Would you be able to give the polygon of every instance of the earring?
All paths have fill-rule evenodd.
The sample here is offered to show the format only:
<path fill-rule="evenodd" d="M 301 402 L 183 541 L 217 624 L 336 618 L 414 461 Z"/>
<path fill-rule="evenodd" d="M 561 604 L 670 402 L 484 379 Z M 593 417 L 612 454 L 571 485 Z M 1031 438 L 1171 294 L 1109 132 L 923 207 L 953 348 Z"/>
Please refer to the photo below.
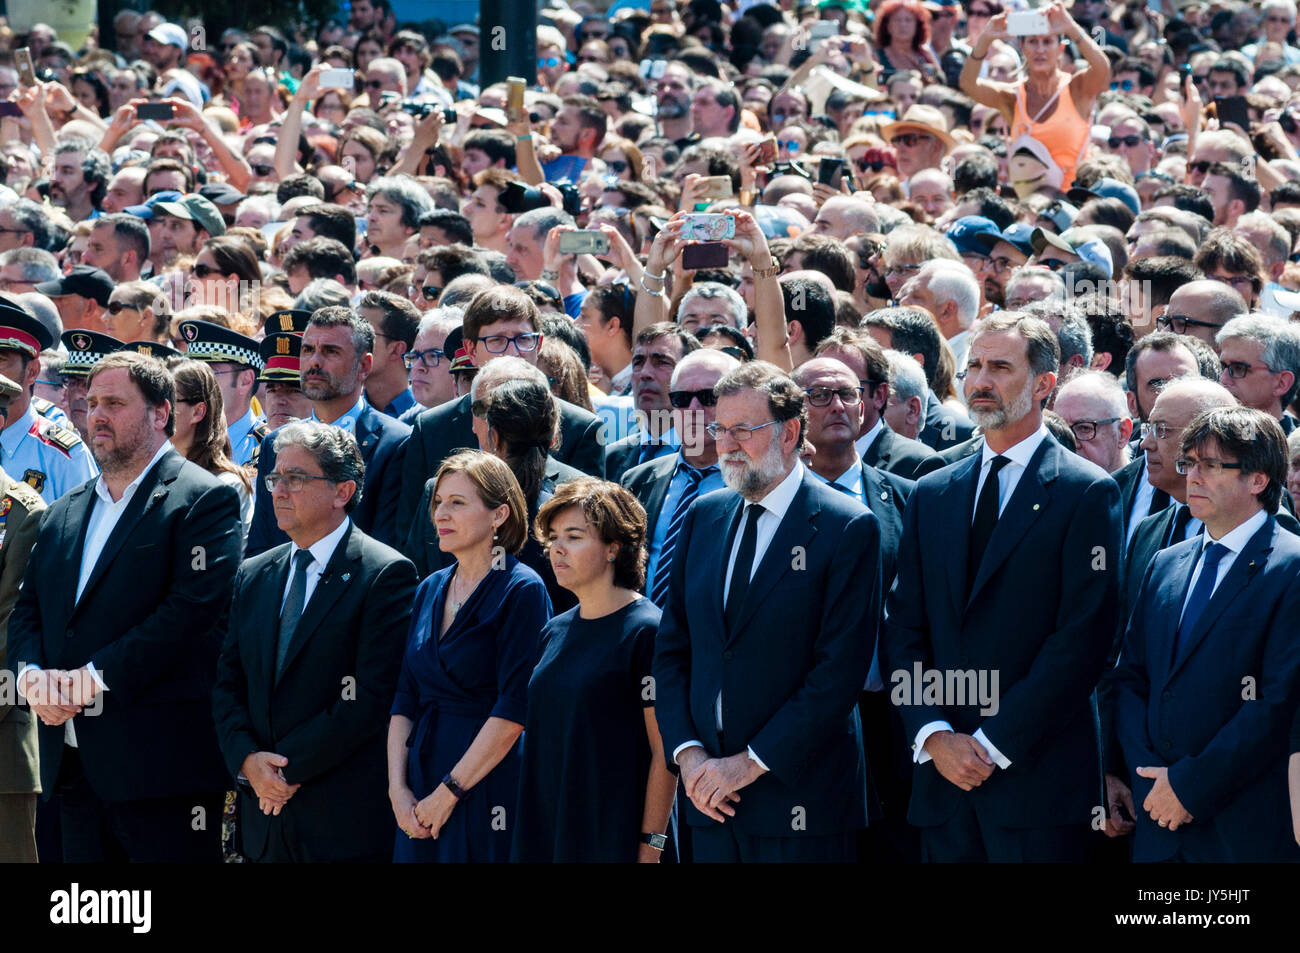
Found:
<path fill-rule="evenodd" d="M 608 561 L 611 563 L 615 561 L 615 556 L 612 555 L 608 557 Z"/>

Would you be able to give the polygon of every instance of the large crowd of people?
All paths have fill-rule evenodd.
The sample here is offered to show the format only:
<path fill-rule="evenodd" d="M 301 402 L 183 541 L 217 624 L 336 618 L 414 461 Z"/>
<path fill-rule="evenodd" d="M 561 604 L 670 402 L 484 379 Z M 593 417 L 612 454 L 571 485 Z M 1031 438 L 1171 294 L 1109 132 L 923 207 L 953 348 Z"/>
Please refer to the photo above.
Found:
<path fill-rule="evenodd" d="M 45 24 L 0 33 L 0 861 L 33 862 L 603 862 L 1300 861 L 1300 52 L 1294 0 L 1026 4 L 1004 0 L 667 0 L 558 3 L 539 14 L 535 70 L 499 81 L 486 22 L 397 24 L 388 0 L 353 0 L 347 20 L 213 32 L 126 9 L 74 50 Z"/>

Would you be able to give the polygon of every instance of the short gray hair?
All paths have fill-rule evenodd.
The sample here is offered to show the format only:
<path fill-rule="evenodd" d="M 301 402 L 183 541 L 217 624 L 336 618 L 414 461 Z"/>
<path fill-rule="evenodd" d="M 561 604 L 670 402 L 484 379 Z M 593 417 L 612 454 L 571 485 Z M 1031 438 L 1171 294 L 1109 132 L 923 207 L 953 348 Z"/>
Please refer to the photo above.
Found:
<path fill-rule="evenodd" d="M 447 333 L 454 329 L 462 326 L 464 312 L 462 308 L 450 306 L 441 306 L 425 312 L 420 321 L 417 331 L 417 336 L 435 329 Z"/>
<path fill-rule="evenodd" d="M 732 371 L 741 366 L 741 362 L 730 354 L 715 348 L 700 348 L 685 355 L 674 368 L 670 380 L 670 389 L 676 386 L 681 374 L 697 365 L 706 365 L 719 372 L 719 381 Z"/>
<path fill-rule="evenodd" d="M 560 226 L 567 225 L 571 226 L 575 224 L 574 219 L 564 211 L 558 208 L 549 206 L 530 210 L 517 216 L 514 221 L 514 227 L 528 229 L 532 231 L 534 239 L 540 241 L 544 234 Z"/>
<path fill-rule="evenodd" d="M 402 175 L 383 176 L 370 184 L 367 193 L 368 202 L 378 194 L 399 205 L 402 210 L 401 222 L 403 226 L 418 230 L 420 217 L 435 210 L 435 205 L 429 193 L 417 182 L 409 176 Z"/>
<path fill-rule="evenodd" d="M 889 388 L 899 401 L 907 401 L 914 397 L 918 398 L 924 403 L 928 389 L 927 383 L 923 369 L 912 355 L 892 349 L 885 349 L 884 353 L 889 365 Z"/>
<path fill-rule="evenodd" d="M 294 300 L 294 308 L 313 312 L 328 307 L 350 307 L 352 297 L 345 286 L 331 278 L 317 278 L 308 283 Z"/>
<path fill-rule="evenodd" d="M 61 279 L 62 275 L 56 258 L 50 252 L 34 247 L 17 247 L 0 254 L 0 268 L 17 265 L 21 268 L 21 281 L 33 284 Z"/>
<path fill-rule="evenodd" d="M 916 275 L 916 279 L 926 279 L 930 291 L 939 302 L 954 301 L 957 306 L 959 323 L 963 329 L 969 329 L 979 315 L 980 285 L 973 273 L 963 262 L 940 259 L 926 263 Z"/>
<path fill-rule="evenodd" d="M 718 282 L 707 281 L 694 284 L 682 297 L 678 306 L 678 322 L 680 325 L 680 317 L 689 302 L 698 298 L 706 301 L 720 299 L 726 302 L 733 314 L 733 326 L 739 330 L 743 330 L 747 324 L 748 309 L 742 297 L 734 290 Z"/>
<path fill-rule="evenodd" d="M 1300 332 L 1286 320 L 1266 314 L 1255 313 L 1234 318 L 1225 323 L 1215 337 L 1220 349 L 1227 340 L 1246 339 L 1258 342 L 1262 347 L 1260 360 L 1273 372 L 1291 371 L 1295 377 L 1295 381 L 1282 399 L 1282 407 L 1288 407 L 1300 389 Z"/>
<path fill-rule="evenodd" d="M 1085 368 L 1074 375 L 1060 387 L 1056 398 L 1058 402 L 1068 393 L 1083 392 L 1096 397 L 1105 402 L 1109 413 L 1118 417 L 1125 418 L 1129 416 L 1129 412 L 1124 389 L 1117 377 L 1105 371 Z"/>
<path fill-rule="evenodd" d="M 338 427 L 310 420 L 298 420 L 285 425 L 277 430 L 273 446 L 277 456 L 288 446 L 297 446 L 309 453 L 320 467 L 324 477 L 333 484 L 352 481 L 356 484 L 356 490 L 345 506 L 345 512 L 351 514 L 360 500 L 365 474 L 365 463 L 356 440 L 351 432 Z"/>

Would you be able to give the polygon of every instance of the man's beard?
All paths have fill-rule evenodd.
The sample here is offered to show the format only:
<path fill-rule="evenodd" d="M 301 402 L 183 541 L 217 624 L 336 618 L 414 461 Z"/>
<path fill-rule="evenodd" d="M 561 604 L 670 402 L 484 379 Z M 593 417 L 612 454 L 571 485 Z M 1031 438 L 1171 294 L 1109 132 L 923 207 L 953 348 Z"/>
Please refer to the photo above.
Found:
<path fill-rule="evenodd" d="M 340 397 L 344 393 L 339 384 L 335 379 L 323 371 L 317 371 L 311 373 L 319 373 L 321 378 L 309 378 L 304 374 L 300 385 L 303 394 L 313 401 L 321 401 L 330 400 Z"/>
<path fill-rule="evenodd" d="M 1005 304 L 1004 286 L 990 279 L 986 279 L 984 283 L 984 287 L 986 299 L 991 303 L 1001 307 Z"/>
<path fill-rule="evenodd" d="M 878 275 L 873 273 L 864 284 L 864 293 L 869 297 L 882 300 L 888 300 L 892 298 L 892 294 L 887 284 L 883 278 Z"/>
<path fill-rule="evenodd" d="M 682 100 L 674 98 L 669 98 L 659 102 L 657 110 L 657 117 L 660 119 L 679 119 L 685 117 L 689 114 L 689 104 Z"/>
<path fill-rule="evenodd" d="M 992 409 L 970 406 L 970 417 L 983 431 L 1000 430 L 1022 419 L 1031 411 L 1033 402 L 1033 380 L 1031 376 L 1022 392 L 1008 405 L 1004 404 L 993 391 L 978 391 L 971 394 L 967 400 L 972 401 L 977 397 L 998 399 L 998 406 Z"/>
<path fill-rule="evenodd" d="M 741 450 L 718 455 L 724 482 L 731 489 L 752 502 L 761 497 L 783 474 L 785 469 L 779 439 L 772 439 L 767 452 L 756 464 Z M 738 461 L 744 463 L 744 469 L 738 472 L 724 465 L 731 461 Z"/>
<path fill-rule="evenodd" d="M 94 443 L 92 431 L 91 449 L 94 459 L 104 473 L 109 474 L 121 472 L 129 468 L 136 455 L 147 443 L 150 429 L 147 418 L 142 418 L 132 431 L 125 433 L 118 429 L 113 430 L 114 445 L 112 449 L 101 449 Z"/>

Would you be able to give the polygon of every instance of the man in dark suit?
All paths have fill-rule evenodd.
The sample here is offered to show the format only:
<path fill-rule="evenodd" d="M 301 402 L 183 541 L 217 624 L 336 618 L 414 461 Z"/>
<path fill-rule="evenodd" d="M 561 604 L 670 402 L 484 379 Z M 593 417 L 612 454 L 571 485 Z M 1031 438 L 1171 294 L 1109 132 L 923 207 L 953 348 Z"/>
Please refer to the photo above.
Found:
<path fill-rule="evenodd" d="M 387 797 L 386 736 L 389 708 L 396 686 L 416 583 L 415 567 L 397 552 L 366 535 L 351 521 L 365 469 L 357 443 L 346 430 L 301 420 L 277 430 L 273 496 L 277 520 L 292 541 L 245 562 L 236 581 L 230 625 L 220 658 L 212 706 L 227 771 L 240 783 L 240 832 L 243 856 L 254 862 L 383 861 L 391 857 L 395 824 Z"/>
<path fill-rule="evenodd" d="M 541 346 L 540 317 L 536 304 L 520 289 L 509 286 L 498 286 L 483 291 L 468 304 L 462 326 L 465 344 L 472 345 L 474 365 L 482 369 L 489 361 L 506 353 L 536 365 Z M 427 480 L 434 475 L 443 460 L 457 450 L 478 446 L 472 430 L 471 396 L 467 394 L 418 415 L 402 464 L 397 520 L 400 526 L 409 527 Z M 590 475 L 604 477 L 602 426 L 600 417 L 559 399 L 561 442 L 554 455 L 556 459 Z"/>
<path fill-rule="evenodd" d="M 844 363 L 856 374 L 864 392 L 861 429 L 855 444 L 858 455 L 871 467 L 913 481 L 925 474 L 941 468 L 944 464 L 937 452 L 919 441 L 902 436 L 891 428 L 883 416 L 890 394 L 890 365 L 882 347 L 867 333 L 840 326 L 818 345 L 816 356 L 836 359 Z"/>
<path fill-rule="evenodd" d="M 816 452 L 804 460 L 813 474 L 830 486 L 867 507 L 876 517 L 880 526 L 882 586 L 886 590 L 893 582 L 905 507 L 916 483 L 868 466 L 857 454 L 855 443 L 866 398 L 866 388 L 847 365 L 831 357 L 817 357 L 796 368 L 793 377 L 804 390 L 809 412 L 808 439 Z M 910 860 L 919 859 L 919 842 L 905 818 L 910 791 L 910 757 L 901 719 L 890 708 L 874 645 L 872 665 L 858 704 L 872 795 L 871 837 L 865 839 L 866 856 Z"/>
<path fill-rule="evenodd" d="M 64 862 L 119 860 L 166 862 L 221 861 L 221 813 L 226 779 L 211 718 L 210 692 L 240 553 L 241 529 L 236 490 L 178 455 L 170 445 L 174 385 L 170 374 L 157 359 L 126 351 L 105 356 L 90 374 L 87 424 L 101 475 L 52 504 L 44 518 L 18 600 L 9 621 L 10 659 L 19 667 L 18 687 L 39 718 L 41 785 L 46 797 L 60 793 Z"/>
<path fill-rule="evenodd" d="M 740 365 L 737 359 L 716 349 L 698 349 L 686 355 L 674 369 L 667 392 L 678 403 L 687 404 L 672 411 L 673 429 L 682 442 L 678 451 L 630 468 L 623 475 L 621 481 L 641 502 L 647 513 L 647 541 L 648 559 L 645 591 L 661 610 L 666 603 L 681 525 L 692 503 L 699 497 L 726 487 L 718 465 L 716 444 L 705 428 L 715 420 L 715 400 L 713 389 L 721 378 Z"/>
<path fill-rule="evenodd" d="M 802 390 L 773 365 L 752 361 L 720 380 L 714 432 L 723 475 L 730 489 L 700 497 L 685 515 L 674 560 L 667 605 L 655 645 L 656 712 L 668 761 L 680 769 L 696 861 L 846 861 L 854 856 L 854 831 L 866 826 L 865 770 L 856 700 L 870 665 L 880 593 L 878 520 L 860 505 L 808 474 L 798 459 L 806 418 Z"/>
<path fill-rule="evenodd" d="M 0 863 L 34 863 L 38 860 L 35 836 L 36 810 L 40 786 L 36 721 L 25 706 L 17 705 L 0 693 Z M 16 481 L 0 468 L 0 671 L 7 680 L 14 670 L 7 665 L 8 619 L 15 603 L 46 504 L 38 492 L 25 482 Z M 21 395 L 20 385 L 0 374 L 0 416 L 7 416 L 10 399 Z"/>
<path fill-rule="evenodd" d="M 313 419 L 350 431 L 357 440 L 365 465 L 365 482 L 353 518 L 359 529 L 386 545 L 396 546 L 406 526 L 397 519 L 397 500 L 401 484 L 402 462 L 411 432 L 408 426 L 373 409 L 364 397 L 364 384 L 370 369 L 375 337 L 371 325 L 350 308 L 334 306 L 316 310 L 304 332 L 300 346 L 301 391 L 312 401 Z M 246 556 L 250 558 L 287 541 L 287 537 L 278 526 L 271 494 L 265 487 L 265 476 L 275 469 L 274 432 L 266 437 L 259 454 L 254 515 L 248 536 Z"/>
<path fill-rule="evenodd" d="M 1042 406 L 1055 387 L 1060 345 L 1047 323 L 1010 312 L 985 318 L 973 329 L 964 392 L 986 440 L 979 454 L 920 480 L 906 512 L 897 581 L 889 596 L 880 658 L 913 746 L 915 766 L 909 821 L 922 829 L 923 858 L 932 861 L 1083 860 L 1092 812 L 1100 793 L 1099 737 L 1091 694 L 1103 667 L 1117 618 L 1118 561 L 1121 543 L 1118 488 L 1103 470 L 1051 440 L 1042 420 Z M 936 675 L 943 689 L 938 705 L 929 690 Z"/>
<path fill-rule="evenodd" d="M 1121 663 L 1115 674 L 1117 727 L 1137 809 L 1134 861 L 1249 862 L 1300 860 L 1290 821 L 1286 772 L 1291 724 L 1300 696 L 1300 642 L 1294 634 L 1300 615 L 1300 538 L 1280 528 L 1275 517 L 1287 474 L 1286 440 L 1275 418 L 1261 411 L 1235 407 L 1208 410 L 1191 420 L 1180 440 L 1180 465 L 1187 477 L 1188 506 L 1205 525 L 1205 534 L 1158 552 L 1147 571 L 1125 637 Z"/>
<path fill-rule="evenodd" d="M 671 322 L 662 322 L 648 326 L 638 334 L 631 364 L 633 393 L 637 410 L 638 430 L 607 446 L 604 453 L 605 477 L 613 481 L 620 481 L 624 473 L 633 467 L 664 456 L 673 456 L 680 446 L 680 436 L 674 424 L 669 392 L 675 368 L 685 357 L 701 347 L 693 335 Z"/>

